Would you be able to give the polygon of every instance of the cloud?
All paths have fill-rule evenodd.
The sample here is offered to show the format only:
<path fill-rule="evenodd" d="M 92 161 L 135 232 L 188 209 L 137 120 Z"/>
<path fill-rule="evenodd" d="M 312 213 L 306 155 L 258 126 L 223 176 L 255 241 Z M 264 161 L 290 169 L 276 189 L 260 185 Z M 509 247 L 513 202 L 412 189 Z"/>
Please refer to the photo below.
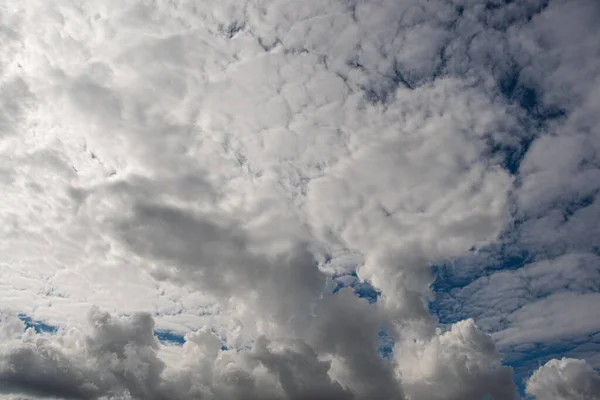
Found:
<path fill-rule="evenodd" d="M 501 365 L 502 357 L 496 348 L 492 338 L 478 329 L 473 320 L 465 320 L 455 324 L 448 330 L 426 341 L 416 339 L 414 342 L 407 342 L 395 349 L 403 356 L 398 357 L 399 367 L 403 380 L 403 385 L 410 399 L 480 399 L 488 394 L 491 398 L 506 399 L 516 398 L 512 368 Z"/>
<path fill-rule="evenodd" d="M 600 377 L 585 361 L 566 358 L 556 359 L 550 361 L 536 370 L 527 383 L 527 393 L 539 400 L 551 399 L 564 400 L 576 400 L 595 399 L 600 397 Z"/>
<path fill-rule="evenodd" d="M 490 338 L 476 328 L 472 321 L 463 322 L 428 342 L 406 344 L 403 374 L 406 398 L 390 363 L 378 355 L 376 339 L 380 315 L 366 300 L 357 298 L 348 288 L 327 298 L 315 317 L 315 322 L 306 340 L 285 338 L 275 339 L 259 336 L 248 351 L 223 348 L 219 337 L 206 328 L 187 334 L 183 346 L 160 345 L 153 332 L 154 322 L 150 315 L 142 313 L 119 319 L 95 308 L 88 313 L 88 327 L 63 330 L 54 335 L 35 333 L 31 327 L 23 333 L 23 323 L 15 317 L 7 316 L 0 322 L 3 343 L 0 352 L 0 380 L 3 392 L 33 397 L 82 398 L 186 399 L 190 398 L 327 399 L 378 399 L 403 398 L 478 399 L 487 393 L 496 398 L 508 399 L 514 396 L 510 368 L 498 366 L 500 358 Z M 433 363 L 430 357 L 441 358 Z"/>
<path fill-rule="evenodd" d="M 89 335 L 82 335 L 81 332 L 71 331 L 59 337 L 46 337 L 34 333 L 32 329 L 28 329 L 20 338 L 5 341 L 2 351 L 0 373 L 0 379 L 4 391 L 22 393 L 41 397 L 50 396 L 64 398 L 97 398 L 103 395 L 109 395 L 128 392 L 134 398 L 153 398 L 159 376 L 164 368 L 164 364 L 156 358 L 155 351 L 159 344 L 152 332 L 154 322 L 148 314 L 134 315 L 127 324 L 113 320 L 109 315 L 94 309 L 89 313 L 89 323 L 93 328 Z"/>
<path fill-rule="evenodd" d="M 1 12 L 0 98 L 0 216 L 1 220 L 0 300 L 4 307 L 66 329 L 54 336 L 24 332 L 15 318 L 2 318 L 2 332 L 8 340 L 2 351 L 1 379 L 9 391 L 28 395 L 80 398 L 230 398 L 447 399 L 514 398 L 512 374 L 495 347 L 551 340 L 597 329 L 595 312 L 598 235 L 598 82 L 596 4 L 592 1 L 512 2 L 379 0 L 359 1 L 264 1 L 86 2 L 33 0 Z M 534 254 L 519 270 L 475 278 L 456 294 L 456 301 L 475 300 L 461 310 L 493 335 L 489 336 L 470 319 L 441 327 L 427 305 L 434 297 L 431 265 L 495 247 Z M 337 290 L 333 277 L 352 274 L 381 294 L 371 304 L 348 289 Z M 155 328 L 187 336 L 182 347 L 160 345 L 152 332 Z M 382 329 L 396 343 L 389 361 L 378 354 L 378 338 Z M 486 270 L 482 256 L 473 269 Z"/>

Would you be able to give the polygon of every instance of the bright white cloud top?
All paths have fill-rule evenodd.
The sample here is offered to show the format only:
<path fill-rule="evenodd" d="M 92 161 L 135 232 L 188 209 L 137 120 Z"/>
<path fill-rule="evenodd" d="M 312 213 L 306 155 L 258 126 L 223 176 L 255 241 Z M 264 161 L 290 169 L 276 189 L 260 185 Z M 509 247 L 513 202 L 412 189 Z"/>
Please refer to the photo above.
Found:
<path fill-rule="evenodd" d="M 518 352 L 530 346 L 583 336 L 591 338 L 582 359 L 551 360 L 527 381 L 527 394 L 538 399 L 600 399 L 598 342 L 600 285 L 600 30 L 600 4 L 594 1 L 413 1 L 407 0 L 31 1 L 0 1 L 0 221 L 0 398 L 118 399 L 467 400 L 519 398 L 512 368 L 503 364 L 502 351 Z M 441 325 L 428 304 L 434 298 L 432 265 L 450 262 L 482 273 L 451 292 L 441 303 L 473 318 Z M 484 270 L 492 247 L 531 255 L 521 268 L 498 272 Z M 366 280 L 380 293 L 375 302 L 359 297 L 348 283 Z M 26 329 L 22 315 L 59 328 L 53 335 Z M 157 341 L 156 329 L 186 335 L 182 347 Z M 395 342 L 390 358 L 380 355 L 381 331 Z"/>

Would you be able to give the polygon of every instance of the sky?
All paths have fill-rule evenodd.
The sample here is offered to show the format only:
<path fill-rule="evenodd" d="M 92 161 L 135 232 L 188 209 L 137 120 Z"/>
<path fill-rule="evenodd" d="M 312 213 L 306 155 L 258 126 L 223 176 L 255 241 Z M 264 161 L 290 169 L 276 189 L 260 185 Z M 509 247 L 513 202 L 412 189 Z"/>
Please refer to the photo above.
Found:
<path fill-rule="evenodd" d="M 0 1 L 0 399 L 427 400 L 600 400 L 600 29 L 600 3 L 595 0 L 104 0 Z"/>

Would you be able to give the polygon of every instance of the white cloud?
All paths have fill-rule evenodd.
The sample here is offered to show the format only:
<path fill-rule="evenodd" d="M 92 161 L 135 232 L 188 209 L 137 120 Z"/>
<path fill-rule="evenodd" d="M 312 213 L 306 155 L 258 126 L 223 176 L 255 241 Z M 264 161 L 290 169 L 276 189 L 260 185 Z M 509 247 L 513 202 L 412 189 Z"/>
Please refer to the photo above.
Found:
<path fill-rule="evenodd" d="M 515 398 L 512 368 L 501 365 L 501 356 L 496 349 L 492 338 L 480 331 L 471 320 L 465 320 L 453 325 L 449 330 L 424 342 L 420 340 L 405 343 L 396 350 L 401 354 L 398 359 L 403 385 L 409 398 L 415 400 L 424 399 L 481 399 L 487 394 L 493 398 L 504 399 Z"/>
<path fill-rule="evenodd" d="M 221 16 L 201 10 L 167 16 L 164 4 L 152 8 L 123 6 L 108 9 L 90 4 L 78 9 L 65 2 L 51 10 L 30 6 L 23 9 L 22 25 L 34 32 L 59 26 L 54 34 L 27 35 L 15 74 L 21 75 L 37 100 L 24 125 L 24 144 L 15 139 L 11 147 L 21 161 L 12 163 L 26 188 L 11 191 L 5 213 L 18 224 L 6 233 L 13 249 L 39 242 L 28 267 L 17 268 L 15 274 L 20 280 L 24 270 L 40 271 L 34 254 L 52 259 L 55 266 L 42 268 L 38 290 L 57 294 L 62 302 L 100 304 L 114 311 L 152 310 L 161 290 L 139 267 L 165 278 L 174 267 L 176 281 L 194 279 L 212 294 L 224 284 L 184 274 L 195 269 L 201 256 L 208 268 L 238 268 L 242 258 L 258 270 L 301 242 L 322 240 L 311 245 L 342 256 L 350 252 L 369 257 L 373 232 L 381 229 L 378 257 L 385 257 L 392 240 L 401 239 L 408 245 L 431 239 L 431 245 L 410 262 L 424 266 L 429 259 L 456 254 L 479 241 L 494 237 L 504 222 L 504 200 L 511 181 L 504 172 L 480 159 L 485 151 L 485 134 L 503 129 L 501 122 L 511 118 L 503 104 L 492 101 L 461 80 L 446 79 L 413 91 L 400 91 L 386 108 L 366 104 L 355 80 L 321 60 L 327 49 L 334 53 L 344 48 L 326 47 L 315 36 L 308 53 L 291 51 L 297 28 L 329 24 L 335 10 L 351 29 L 376 34 L 347 18 L 352 15 L 335 3 L 296 10 L 292 3 L 270 9 L 264 18 L 252 11 L 246 17 L 226 6 Z M 313 18 L 294 25 L 291 35 L 279 33 L 282 49 L 265 52 L 255 39 L 267 22 L 282 30 L 288 18 Z M 122 280 L 123 292 L 141 293 L 127 309 L 121 308 L 128 300 L 105 296 L 109 264 L 132 277 Z M 326 212 L 328 201 L 336 202 L 344 185 L 352 185 L 346 201 L 355 202 L 372 190 L 374 195 L 362 216 L 352 206 Z M 383 14 L 364 5 L 355 11 L 371 29 Z M 29 305 L 16 293 L 14 305 L 47 318 L 51 316 L 39 304 Z M 387 66 L 386 56 L 373 53 L 371 72 Z M 244 28 L 230 38 L 222 35 L 224 27 L 233 22 Z M 19 204 L 44 211 L 44 218 L 19 212 Z M 251 284 L 232 270 L 232 288 Z M 364 272 L 383 283 L 385 277 L 371 267 Z M 204 248 L 195 243 L 211 231 L 215 233 Z M 20 226 L 45 228 L 29 233 L 19 243 L 16 238 L 27 231 Z M 356 239 L 336 227 L 348 223 Z M 350 212 L 368 223 L 354 222 L 345 214 Z M 22 252 L 13 251 L 20 264 L 27 263 Z M 87 28 L 79 16 L 94 15 Z M 372 39 L 385 43 L 385 30 Z M 426 277 L 417 293 L 422 296 L 428 283 Z M 356 42 L 365 38 L 359 34 L 345 37 Z M 377 169 L 390 171 L 374 180 Z M 259 254 L 236 253 L 235 247 Z M 220 241 L 230 235 L 231 245 Z"/>
<path fill-rule="evenodd" d="M 538 400 L 548 400 L 552 399 L 561 400 L 591 400 L 600 398 L 600 377 L 585 361 L 567 358 L 563 358 L 559 360 L 555 359 L 550 361 L 536 370 L 527 383 L 527 393 L 533 396 Z"/>
<path fill-rule="evenodd" d="M 574 33 L 555 35 L 550 28 L 567 15 L 584 18 L 595 6 L 558 3 L 546 7 L 535 1 L 491 7 L 475 2 L 456 4 L 440 1 L 269 1 L 79 2 L 65 0 L 2 5 L 0 68 L 0 208 L 1 228 L 0 303 L 5 307 L 71 330 L 49 337 L 28 332 L 19 337 L 20 324 L 15 318 L 2 319 L 2 334 L 10 339 L 2 350 L 0 375 L 15 393 L 35 386 L 36 395 L 72 397 L 199 398 L 479 399 L 486 394 L 503 399 L 514 396 L 510 370 L 504 367 L 491 339 L 468 320 L 439 332 L 426 304 L 432 296 L 430 263 L 453 258 L 496 239 L 508 224 L 513 197 L 522 223 L 519 240 L 532 248 L 592 252 L 597 218 L 595 89 L 572 78 L 571 71 L 582 65 L 579 78 L 598 79 L 590 20 L 585 19 Z M 568 117 L 550 125 L 532 145 L 516 178 L 502 167 L 500 156 L 491 154 L 490 143 L 513 147 L 523 138 L 533 138 L 531 117 L 501 96 L 496 84 L 517 66 L 525 67 L 517 81 L 537 89 L 542 100 L 567 110 Z M 533 340 L 554 311 L 568 316 L 569 325 L 584 331 L 593 325 L 594 312 L 568 313 L 571 306 L 586 307 L 596 294 L 563 294 L 553 287 L 548 298 L 511 310 L 512 340 Z M 332 295 L 330 274 L 355 270 L 383 293 L 375 305 L 344 289 Z M 160 347 L 152 333 L 153 327 L 191 333 L 182 348 Z M 377 334 L 385 324 L 397 342 L 392 362 L 377 354 Z M 564 281 L 573 270 L 536 267 L 518 273 L 537 279 L 552 273 Z M 564 222 L 558 216 L 565 205 L 592 196 Z M 220 342 L 209 332 L 217 332 L 231 349 L 252 346 L 251 351 L 219 351 Z M 573 102 L 565 102 L 561 87 L 571 82 Z M 87 323 L 84 315 L 95 304 L 110 312 L 93 311 Z M 548 64 L 534 59 L 543 50 L 548 52 Z M 509 287 L 510 274 L 497 280 Z"/>

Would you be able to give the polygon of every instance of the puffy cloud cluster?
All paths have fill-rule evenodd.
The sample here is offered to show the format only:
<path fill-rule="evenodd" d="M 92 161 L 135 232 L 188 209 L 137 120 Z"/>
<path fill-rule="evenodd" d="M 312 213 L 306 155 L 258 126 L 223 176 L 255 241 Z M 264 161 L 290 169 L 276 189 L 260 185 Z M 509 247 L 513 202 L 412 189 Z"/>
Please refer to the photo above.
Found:
<path fill-rule="evenodd" d="M 527 393 L 534 396 L 539 400 L 591 400 L 600 398 L 600 376 L 585 361 L 575 359 L 563 358 L 559 360 L 555 358 L 536 370 L 527 383 Z"/>
<path fill-rule="evenodd" d="M 149 314 L 136 314 L 123 320 L 94 308 L 88 315 L 88 327 L 83 329 L 74 328 L 54 335 L 36 334 L 31 327 L 23 333 L 23 322 L 7 314 L 1 321 L 0 375 L 1 391 L 21 393 L 25 396 L 54 397 L 68 399 L 123 398 L 146 399 L 403 399 L 479 399 L 486 394 L 503 399 L 513 398 L 511 370 L 505 366 L 497 370 L 499 358 L 490 337 L 477 330 L 472 321 L 466 321 L 427 343 L 407 345 L 405 365 L 402 370 L 406 391 L 405 395 L 391 365 L 375 352 L 376 315 L 367 301 L 345 289 L 325 300 L 312 331 L 305 340 L 285 338 L 273 339 L 259 335 L 249 350 L 226 349 L 217 335 L 206 328 L 190 333 L 182 347 L 160 345 L 153 332 L 154 322 Z"/>
<path fill-rule="evenodd" d="M 427 340 L 417 340 L 399 345 L 394 349 L 399 353 L 398 362 L 403 384 L 412 399 L 481 399 L 487 395 L 494 399 L 515 399 L 512 368 L 501 365 L 501 357 L 490 337 L 477 328 L 472 319 L 455 323 L 450 329 Z"/>
<path fill-rule="evenodd" d="M 2 321 L 3 329 L 3 339 L 0 367 L 0 380 L 3 391 L 17 391 L 27 395 L 73 399 L 88 399 L 108 395 L 128 394 L 134 398 L 152 398 L 159 387 L 160 377 L 165 365 L 155 356 L 158 342 L 153 333 L 152 328 L 154 324 L 150 315 L 146 314 L 135 315 L 127 323 L 111 320 L 110 315 L 93 309 L 88 318 L 92 329 L 87 335 L 75 329 L 57 337 L 45 337 L 38 335 L 30 328 L 24 333 L 15 331 L 19 321 L 14 318 Z"/>
<path fill-rule="evenodd" d="M 469 319 L 440 329 L 429 311 L 433 262 L 453 259 L 496 240 L 513 217 L 521 222 L 517 240 L 535 250 L 556 245 L 583 253 L 579 270 L 569 260 L 554 269 L 541 262 L 511 275 L 530 291 L 557 291 L 559 287 L 539 280 L 551 273 L 564 279 L 575 270 L 591 275 L 596 224 L 597 160 L 596 86 L 572 81 L 573 61 L 590 83 L 598 79 L 591 15 L 599 10 L 594 2 L 513 2 L 376 0 L 358 1 L 116 1 L 96 2 L 31 0 L 22 4 L 1 1 L 0 108 L 0 217 L 4 223 L 0 231 L 0 304 L 55 325 L 73 327 L 53 335 L 37 334 L 8 314 L 1 319 L 0 385 L 5 394 L 35 397 L 173 399 L 352 399 L 469 400 L 517 398 L 511 369 L 505 366 L 493 340 Z M 332 278 L 353 274 L 373 285 L 382 296 L 372 304 L 347 288 L 338 291 Z M 161 345 L 152 333 L 154 328 L 189 332 L 182 347 Z M 522 310 L 511 329 L 532 338 L 543 323 Z M 390 361 L 378 354 L 378 337 L 383 329 L 396 342 Z M 551 388 L 540 371 L 530 380 L 531 393 L 541 397 Z M 567 15 L 582 21 L 573 33 L 553 33 Z M 565 117 L 541 128 L 535 118 L 558 108 Z M 527 153 L 518 170 L 506 165 L 507 152 Z M 574 202 L 579 205 L 561 222 L 557 211 Z M 596 296 L 570 298 L 570 306 L 589 304 Z M 500 343 L 517 340 L 508 327 Z M 534 94 L 544 104 L 531 109 Z M 543 301 L 529 306 L 538 314 Z M 550 226 L 557 235 L 539 233 Z M 578 274 L 571 281 L 584 285 Z"/>

